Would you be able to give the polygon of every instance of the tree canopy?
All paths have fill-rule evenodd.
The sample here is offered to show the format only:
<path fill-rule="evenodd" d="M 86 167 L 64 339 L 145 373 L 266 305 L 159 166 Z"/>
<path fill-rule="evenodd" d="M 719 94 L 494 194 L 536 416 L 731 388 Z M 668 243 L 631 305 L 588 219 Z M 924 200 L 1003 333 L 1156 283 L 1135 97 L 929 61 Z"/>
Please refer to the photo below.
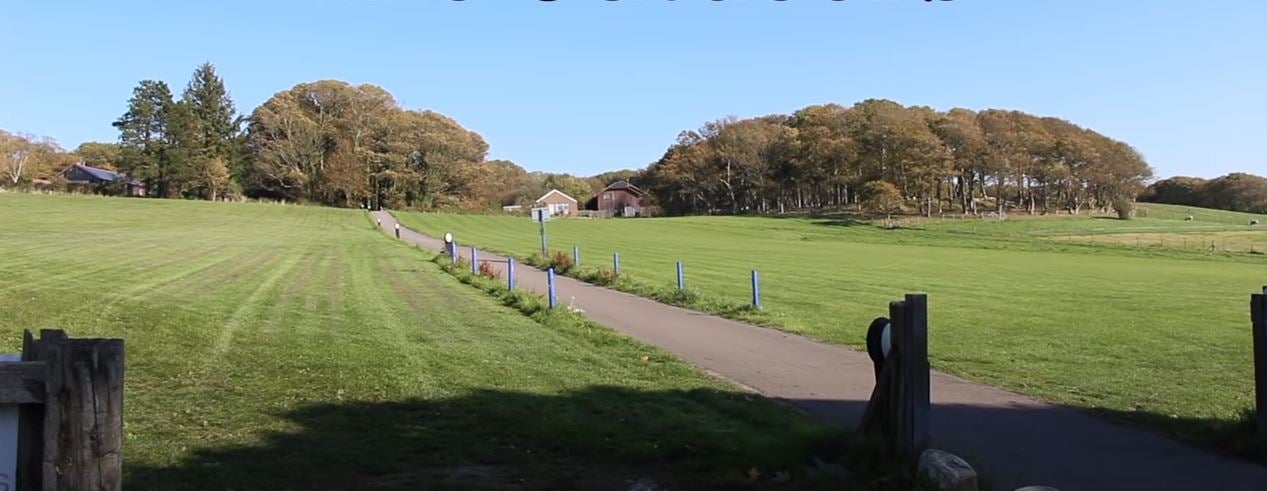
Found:
<path fill-rule="evenodd" d="M 1014 208 L 1046 213 L 1061 209 L 1076 212 L 1085 207 L 1125 207 L 1153 174 L 1143 157 L 1128 145 L 1057 118 L 1035 116 L 1016 111 L 953 109 L 944 113 L 925 107 L 906 107 L 888 100 L 867 100 L 848 107 L 832 104 L 809 106 L 790 114 L 744 119 L 728 118 L 705 123 L 700 129 L 684 131 L 662 157 L 637 177 L 638 184 L 651 192 L 668 213 L 759 212 L 839 207 L 862 204 L 865 184 L 880 181 L 894 185 L 900 197 L 924 214 L 954 210 L 971 214 L 986 206 L 999 210 Z"/>
<path fill-rule="evenodd" d="M 1140 197 L 1142 201 L 1212 208 L 1252 213 L 1267 214 L 1267 178 L 1246 173 L 1232 173 L 1227 175 L 1209 180 L 1192 177 L 1175 177 L 1161 180 L 1151 185 Z"/>
<path fill-rule="evenodd" d="M 150 196 L 214 199 L 228 195 L 354 207 L 494 209 L 506 205 L 527 205 L 553 187 L 583 202 L 613 181 L 631 181 L 649 193 L 643 203 L 656 204 L 669 214 L 744 213 L 842 208 L 931 213 L 1023 210 L 1031 213 L 1115 208 L 1124 217 L 1153 172 L 1141 155 L 1129 145 L 1061 119 L 999 109 L 939 111 L 875 98 L 848 106 L 825 104 L 804 107 L 788 115 L 719 119 L 680 133 L 660 158 L 645 169 L 612 171 L 589 177 L 528 171 L 508 160 L 487 160 L 489 144 L 479 135 L 439 112 L 403 108 L 387 90 L 374 85 L 328 80 L 301 83 L 277 93 L 246 115 L 241 115 L 214 66 L 207 62 L 197 67 L 178 99 L 163 80 L 142 80 L 133 91 L 125 112 L 112 124 L 119 130 L 118 143 L 86 142 L 70 154 L 48 139 L 0 132 L 0 170 L 10 185 L 54 174 L 76 159 L 90 166 L 119 170 L 145 182 Z M 1197 178 L 1174 178 L 1154 184 L 1145 196 L 1150 200 L 1252 211 L 1262 209 L 1262 177 L 1236 174 L 1208 181 Z"/>

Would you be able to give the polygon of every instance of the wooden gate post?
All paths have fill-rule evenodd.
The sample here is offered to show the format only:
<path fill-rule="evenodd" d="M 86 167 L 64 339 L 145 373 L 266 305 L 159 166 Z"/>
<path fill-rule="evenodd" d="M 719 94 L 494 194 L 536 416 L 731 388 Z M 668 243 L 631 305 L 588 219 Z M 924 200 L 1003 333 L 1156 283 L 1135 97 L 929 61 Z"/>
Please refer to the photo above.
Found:
<path fill-rule="evenodd" d="M 1258 437 L 1267 443 L 1267 292 L 1260 294 L 1252 294 L 1251 300 L 1252 341 L 1254 364 L 1255 390 L 1255 408 Z"/>
<path fill-rule="evenodd" d="M 877 366 L 876 384 L 860 425 L 860 432 L 879 435 L 898 456 L 912 463 L 916 462 L 929 444 L 930 388 L 930 370 L 927 347 L 927 298 L 925 294 L 907 294 L 904 300 L 890 302 L 888 319 L 881 318 L 873 321 L 868 338 L 868 351 Z M 881 348 L 886 324 L 891 345 L 887 352 Z"/>
<path fill-rule="evenodd" d="M 20 405 L 17 484 L 21 490 L 122 490 L 124 341 L 120 339 L 69 339 L 62 330 L 41 330 L 40 339 L 33 339 L 29 331 L 24 334 L 21 366 L 42 368 L 43 387 L 38 387 L 42 402 Z"/>

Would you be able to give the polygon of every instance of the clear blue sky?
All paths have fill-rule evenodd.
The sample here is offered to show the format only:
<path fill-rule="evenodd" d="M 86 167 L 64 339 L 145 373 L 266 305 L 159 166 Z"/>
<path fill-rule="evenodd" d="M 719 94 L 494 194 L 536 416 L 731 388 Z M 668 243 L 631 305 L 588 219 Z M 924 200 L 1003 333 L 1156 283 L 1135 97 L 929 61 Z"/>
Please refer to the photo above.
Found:
<path fill-rule="evenodd" d="M 52 136 L 71 149 L 84 140 L 114 141 L 117 136 L 110 123 L 121 114 L 137 80 L 164 79 L 179 93 L 197 63 L 214 62 L 243 113 L 295 83 L 330 78 L 381 85 L 406 107 L 436 109 L 483 135 L 491 146 L 490 157 L 510 159 L 530 169 L 581 174 L 643 166 L 657 159 L 680 131 L 720 117 L 787 113 L 809 104 L 882 98 L 939 108 L 1007 108 L 1065 118 L 1137 146 L 1161 176 L 1184 174 L 1210 177 L 1232 171 L 1267 172 L 1267 1 L 1073 0 L 955 0 L 948 2 L 913 0 L 724 0 L 559 0 L 267 1 L 96 2 L 6 1 L 0 44 L 6 47 L 0 71 L 0 128 Z"/>

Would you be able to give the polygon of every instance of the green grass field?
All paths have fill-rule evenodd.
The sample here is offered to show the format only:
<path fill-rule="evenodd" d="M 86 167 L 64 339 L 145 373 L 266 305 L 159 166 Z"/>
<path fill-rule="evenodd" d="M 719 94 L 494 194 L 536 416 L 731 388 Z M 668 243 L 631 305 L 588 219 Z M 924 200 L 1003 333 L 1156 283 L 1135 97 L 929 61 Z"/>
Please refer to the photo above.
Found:
<path fill-rule="evenodd" d="M 1006 221 L 919 219 L 912 220 L 910 226 L 925 231 L 926 235 L 953 233 L 963 237 L 975 236 L 1022 243 L 1038 238 L 1092 246 L 1110 246 L 1148 250 L 1154 253 L 1179 253 L 1175 250 L 1200 253 L 1261 254 L 1267 249 L 1267 216 L 1171 205 L 1139 203 L 1136 220 L 1124 221 L 1105 216 L 1087 217 L 1072 220 L 1068 215 L 1036 216 L 1015 216 Z M 1251 226 L 1251 221 L 1258 221 L 1259 225 Z"/>
<path fill-rule="evenodd" d="M 6 351 L 17 352 L 22 330 L 59 326 L 75 337 L 123 337 L 127 344 L 125 415 L 125 487 L 132 489 L 628 488 L 630 479 L 648 479 L 664 487 L 907 486 L 854 461 L 847 481 L 811 481 L 801 469 L 813 453 L 829 460 L 857 456 L 860 446 L 845 448 L 843 433 L 702 374 L 662 352 L 559 313 L 528 317 L 446 274 L 423 252 L 379 234 L 361 211 L 289 206 L 84 197 L 54 197 L 0 193 L 0 341 Z M 780 470 L 791 471 L 793 480 L 782 485 L 767 480 Z M 753 466 L 765 477 L 753 485 L 746 481 Z"/>
<path fill-rule="evenodd" d="M 930 356 L 936 368 L 1046 399 L 1153 425 L 1190 439 L 1236 448 L 1234 432 L 1242 411 L 1252 405 L 1252 371 L 1248 307 L 1249 295 L 1267 284 L 1267 260 L 1260 256 L 1065 244 L 1050 237 L 1096 229 L 1168 225 L 1177 231 L 1202 224 L 1154 219 L 1131 221 L 1068 217 L 987 222 L 979 220 L 935 221 L 893 231 L 842 219 L 734 217 L 703 217 L 614 220 L 564 219 L 548 223 L 552 249 L 569 251 L 578 244 L 587 269 L 610 266 L 612 251 L 619 251 L 626 289 L 659 295 L 674 288 L 675 260 L 684 261 L 688 286 L 699 296 L 691 305 L 853 347 L 863 347 L 866 324 L 905 292 L 922 291 L 930 293 Z M 454 233 L 460 245 L 472 244 L 525 256 L 539 250 L 537 227 L 526 217 L 401 213 L 403 223 L 431 234 Z M 761 270 L 764 313 L 738 309 L 749 301 L 749 270 Z"/>

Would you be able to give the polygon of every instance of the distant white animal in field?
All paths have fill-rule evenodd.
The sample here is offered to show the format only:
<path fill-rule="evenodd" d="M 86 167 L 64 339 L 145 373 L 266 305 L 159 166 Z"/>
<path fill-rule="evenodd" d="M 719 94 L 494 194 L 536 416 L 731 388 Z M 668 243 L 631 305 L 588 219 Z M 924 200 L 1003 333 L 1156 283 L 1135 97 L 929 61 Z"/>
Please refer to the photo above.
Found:
<path fill-rule="evenodd" d="M 1190 215 L 1185 218 L 1185 221 L 1193 221 L 1194 219 L 1194 217 Z"/>
<path fill-rule="evenodd" d="M 1249 223 L 1250 226 L 1255 226 L 1259 224 L 1259 221 L 1255 219 L 1256 220 L 1250 220 Z"/>

